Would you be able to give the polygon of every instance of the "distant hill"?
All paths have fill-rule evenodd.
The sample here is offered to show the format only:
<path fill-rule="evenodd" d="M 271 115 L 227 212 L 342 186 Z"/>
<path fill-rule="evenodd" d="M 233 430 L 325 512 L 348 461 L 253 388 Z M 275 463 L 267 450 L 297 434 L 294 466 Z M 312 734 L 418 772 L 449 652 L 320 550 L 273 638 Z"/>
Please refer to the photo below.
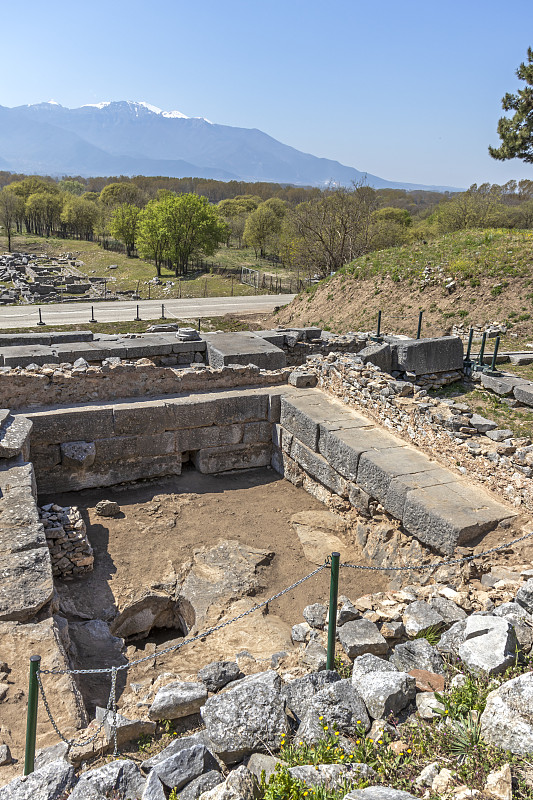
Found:
<path fill-rule="evenodd" d="M 303 185 L 325 186 L 331 183 L 344 185 L 363 180 L 375 188 L 418 189 L 440 191 L 457 190 L 451 187 L 392 182 L 334 161 L 303 153 L 278 141 L 259 130 L 214 124 L 202 118 L 189 118 L 177 111 L 165 112 L 146 103 L 118 101 L 69 109 L 53 102 L 9 108 L 0 106 L 0 167 L 15 172 L 58 175 L 77 174 L 86 177 L 98 175 L 136 175 L 180 177 L 202 177 L 223 180 L 263 181 Z"/>

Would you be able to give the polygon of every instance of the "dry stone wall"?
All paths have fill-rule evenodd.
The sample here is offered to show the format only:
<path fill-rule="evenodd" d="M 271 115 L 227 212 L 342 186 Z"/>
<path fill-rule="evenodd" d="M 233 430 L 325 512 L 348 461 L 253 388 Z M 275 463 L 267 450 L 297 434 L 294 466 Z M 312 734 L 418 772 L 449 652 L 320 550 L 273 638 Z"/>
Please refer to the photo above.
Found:
<path fill-rule="evenodd" d="M 53 577 L 69 580 L 92 570 L 94 562 L 93 550 L 87 537 L 86 526 L 79 510 L 76 506 L 70 507 L 63 507 L 56 504 L 48 504 L 39 509 L 39 515 L 44 527 L 45 534 L 51 557 Z"/>

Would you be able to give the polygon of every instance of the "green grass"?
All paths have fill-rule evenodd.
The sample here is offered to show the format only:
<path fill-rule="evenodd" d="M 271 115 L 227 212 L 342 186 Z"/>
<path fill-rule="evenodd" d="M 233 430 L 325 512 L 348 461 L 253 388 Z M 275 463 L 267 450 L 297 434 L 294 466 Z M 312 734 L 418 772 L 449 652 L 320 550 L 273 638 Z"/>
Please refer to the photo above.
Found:
<path fill-rule="evenodd" d="M 159 319 L 136 321 L 122 321 L 116 322 L 58 325 L 42 327 L 38 326 L 23 328 L 0 329 L 1 332 L 6 332 L 10 334 L 23 333 L 42 333 L 48 330 L 59 331 L 85 331 L 90 330 L 96 333 L 116 334 L 133 333 L 145 333 L 150 326 L 155 324 L 176 323 L 184 327 L 191 327 L 191 318 L 182 320 L 168 319 Z M 201 331 L 221 330 L 230 332 L 253 329 L 255 324 L 227 317 L 201 317 Z M 97 307 L 94 313 L 97 314 Z"/>
<path fill-rule="evenodd" d="M 340 271 L 358 278 L 389 275 L 395 281 L 404 281 L 410 279 L 421 279 L 426 265 L 432 269 L 432 275 L 438 274 L 439 270 L 462 281 L 468 281 L 470 286 L 479 286 L 479 279 L 483 277 L 522 277 L 530 274 L 533 267 L 533 233 L 525 230 L 496 229 L 492 230 L 472 230 L 444 235 L 428 243 L 390 248 L 359 257 Z M 493 294 L 499 294 L 506 286 L 496 287 Z"/>

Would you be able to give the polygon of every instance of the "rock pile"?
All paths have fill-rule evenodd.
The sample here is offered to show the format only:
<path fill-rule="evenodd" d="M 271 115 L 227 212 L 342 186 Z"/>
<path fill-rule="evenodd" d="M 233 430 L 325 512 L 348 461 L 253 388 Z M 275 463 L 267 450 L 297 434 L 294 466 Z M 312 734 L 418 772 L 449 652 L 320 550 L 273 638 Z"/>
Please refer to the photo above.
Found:
<path fill-rule="evenodd" d="M 93 550 L 87 537 L 86 525 L 77 506 L 63 507 L 56 504 L 48 504 L 39 509 L 39 515 L 44 527 L 47 542 L 50 552 L 54 577 L 69 580 L 93 570 L 94 558 Z"/>

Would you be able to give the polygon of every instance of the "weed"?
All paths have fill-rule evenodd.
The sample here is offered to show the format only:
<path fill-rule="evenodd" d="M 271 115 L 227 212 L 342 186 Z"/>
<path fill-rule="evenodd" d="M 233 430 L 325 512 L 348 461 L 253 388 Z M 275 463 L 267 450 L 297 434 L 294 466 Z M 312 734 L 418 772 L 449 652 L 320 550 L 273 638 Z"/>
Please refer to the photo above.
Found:
<path fill-rule="evenodd" d="M 416 639 L 426 639 L 430 645 L 435 646 L 439 643 L 443 630 L 443 625 L 430 625 L 427 629 L 423 630 L 416 634 L 413 638 Z"/>
<path fill-rule="evenodd" d="M 352 674 L 352 666 L 351 662 L 345 661 L 341 655 L 336 655 L 334 661 L 334 668 L 337 673 L 344 679 L 351 678 Z"/>

